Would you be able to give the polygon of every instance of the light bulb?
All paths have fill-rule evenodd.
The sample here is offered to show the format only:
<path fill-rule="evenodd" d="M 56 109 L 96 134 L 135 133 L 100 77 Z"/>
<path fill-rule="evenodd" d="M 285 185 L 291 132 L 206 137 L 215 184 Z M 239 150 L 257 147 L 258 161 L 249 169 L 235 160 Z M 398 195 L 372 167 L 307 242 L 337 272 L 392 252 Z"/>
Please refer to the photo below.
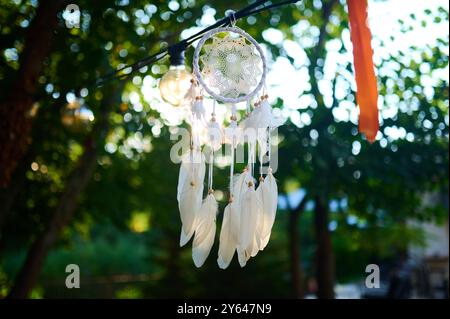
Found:
<path fill-rule="evenodd" d="M 185 65 L 178 65 L 174 66 L 172 65 L 169 70 L 161 79 L 159 85 L 160 93 L 163 100 L 175 106 L 180 106 L 184 102 L 186 95 L 190 89 L 191 85 L 192 74 L 186 70 Z"/>

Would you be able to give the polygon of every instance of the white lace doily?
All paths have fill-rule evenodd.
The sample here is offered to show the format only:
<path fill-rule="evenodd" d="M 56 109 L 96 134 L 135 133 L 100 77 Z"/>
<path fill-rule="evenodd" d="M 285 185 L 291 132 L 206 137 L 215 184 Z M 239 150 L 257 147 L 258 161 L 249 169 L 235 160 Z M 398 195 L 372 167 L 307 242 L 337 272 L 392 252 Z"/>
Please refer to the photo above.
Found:
<path fill-rule="evenodd" d="M 225 103 L 236 103 L 248 100 L 260 91 L 265 81 L 266 71 L 266 63 L 264 54 L 258 43 L 249 35 L 241 29 L 234 27 L 225 27 L 212 30 L 204 35 L 197 46 L 194 55 L 194 72 L 199 82 L 210 95 L 218 101 Z M 226 33 L 222 38 L 218 35 Z M 209 39 L 211 43 L 206 44 Z M 232 33 L 238 36 L 231 36 Z"/>

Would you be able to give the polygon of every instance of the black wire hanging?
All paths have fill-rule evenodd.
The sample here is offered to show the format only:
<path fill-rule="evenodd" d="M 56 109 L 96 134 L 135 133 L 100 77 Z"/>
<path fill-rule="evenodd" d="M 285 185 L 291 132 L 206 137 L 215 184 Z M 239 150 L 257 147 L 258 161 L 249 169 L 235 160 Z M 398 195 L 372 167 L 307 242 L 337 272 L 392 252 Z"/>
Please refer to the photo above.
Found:
<path fill-rule="evenodd" d="M 238 11 L 229 13 L 226 17 L 207 27 L 195 34 L 185 39 L 171 45 L 154 54 L 137 61 L 132 64 L 124 66 L 110 73 L 96 79 L 92 85 L 84 88 L 97 88 L 112 80 L 126 80 L 137 71 L 146 66 L 151 65 L 167 56 L 174 56 L 182 54 L 186 49 L 199 39 L 207 32 L 218 27 L 230 26 L 238 20 L 265 11 L 286 5 L 292 4 L 302 1 L 300 0 L 289 0 L 276 3 L 266 0 L 259 0 Z"/>

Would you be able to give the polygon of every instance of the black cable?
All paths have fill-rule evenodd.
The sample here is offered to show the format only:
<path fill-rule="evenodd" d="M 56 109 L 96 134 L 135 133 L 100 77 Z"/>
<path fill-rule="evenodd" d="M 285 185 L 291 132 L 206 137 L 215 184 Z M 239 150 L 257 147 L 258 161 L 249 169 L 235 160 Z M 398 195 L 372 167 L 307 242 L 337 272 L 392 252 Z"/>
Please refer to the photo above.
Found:
<path fill-rule="evenodd" d="M 169 54 L 167 53 L 169 52 L 162 52 L 163 56 L 159 58 L 158 54 L 153 55 L 145 59 L 145 65 L 140 65 L 142 64 L 138 63 L 142 61 L 139 61 L 131 65 L 124 68 L 131 68 L 133 69 L 129 72 L 123 74 L 115 73 L 114 72 L 114 77 L 112 77 L 112 79 L 125 80 L 131 77 L 135 71 L 136 71 L 150 64 L 152 64 L 160 60 Z M 106 81 L 102 81 L 101 83 L 97 83 L 97 87 L 102 85 L 108 81 L 111 77 L 106 80 Z M 101 79 L 98 80 L 102 80 L 102 77 Z M 123 68 L 120 69 L 123 70 Z"/>
<path fill-rule="evenodd" d="M 136 62 L 130 65 L 123 66 L 119 69 L 112 72 L 100 78 L 96 79 L 95 83 L 95 87 L 101 86 L 109 80 L 113 79 L 117 76 L 121 77 L 123 76 L 127 76 L 134 73 L 138 70 L 148 65 L 156 62 L 162 59 L 169 54 L 167 50 L 162 50 L 157 53 Z M 126 72 L 125 74 L 120 75 L 120 73 L 126 70 L 126 69 L 130 69 L 130 72 Z"/>
<path fill-rule="evenodd" d="M 253 15 L 259 13 L 263 11 L 268 10 L 285 5 L 292 4 L 299 2 L 301 0 L 287 0 L 289 1 L 284 1 L 279 3 L 271 4 L 255 10 L 248 13 L 248 15 Z"/>
<path fill-rule="evenodd" d="M 273 9 L 282 6 L 299 2 L 300 0 L 290 0 L 274 3 L 266 4 L 272 1 L 265 0 L 259 0 L 238 11 L 237 11 L 218 21 L 212 25 L 205 28 L 195 34 L 156 53 L 138 61 L 130 65 L 126 65 L 106 75 L 95 80 L 94 87 L 98 87 L 113 79 L 123 80 L 128 78 L 139 69 L 154 63 L 164 58 L 171 52 L 184 51 L 191 45 L 209 31 L 219 27 L 223 27 L 231 25 L 238 20 L 260 12 Z M 126 70 L 128 71 L 124 74 L 120 74 Z"/>
<path fill-rule="evenodd" d="M 186 39 L 188 46 L 198 40 L 207 32 L 215 28 L 219 27 L 230 26 L 234 22 L 238 20 L 261 12 L 285 5 L 296 3 L 302 0 L 290 0 L 268 5 L 264 5 L 262 4 L 269 1 L 265 0 L 259 1 L 254 4 L 247 7 L 219 21 L 213 25 L 209 27 Z M 262 6 L 261 9 L 257 7 Z"/>
<path fill-rule="evenodd" d="M 234 13 L 234 16 L 230 15 L 218 21 L 212 25 L 207 27 L 195 34 L 188 38 L 184 40 L 188 43 L 192 41 L 194 39 L 199 37 L 213 29 L 231 24 L 234 18 L 237 20 L 238 15 L 242 15 L 241 18 L 245 15 L 244 14 L 257 7 L 262 5 L 267 2 L 269 1 L 267 0 L 259 0 L 252 4 L 251 4 L 244 8 Z"/>

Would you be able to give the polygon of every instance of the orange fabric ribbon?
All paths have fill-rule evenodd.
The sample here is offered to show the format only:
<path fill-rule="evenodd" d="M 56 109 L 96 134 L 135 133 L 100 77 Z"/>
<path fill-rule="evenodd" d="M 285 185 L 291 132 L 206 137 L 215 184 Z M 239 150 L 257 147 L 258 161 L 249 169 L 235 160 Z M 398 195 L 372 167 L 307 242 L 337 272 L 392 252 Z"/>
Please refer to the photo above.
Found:
<path fill-rule="evenodd" d="M 373 143 L 379 129 L 378 112 L 377 104 L 378 96 L 377 80 L 375 75 L 373 61 L 373 50 L 371 46 L 371 32 L 368 25 L 367 0 L 347 0 L 351 35 L 351 39 L 353 44 L 353 48 L 355 75 L 357 87 L 356 98 L 360 109 L 359 122 L 359 131 L 364 134 L 369 142 Z"/>

